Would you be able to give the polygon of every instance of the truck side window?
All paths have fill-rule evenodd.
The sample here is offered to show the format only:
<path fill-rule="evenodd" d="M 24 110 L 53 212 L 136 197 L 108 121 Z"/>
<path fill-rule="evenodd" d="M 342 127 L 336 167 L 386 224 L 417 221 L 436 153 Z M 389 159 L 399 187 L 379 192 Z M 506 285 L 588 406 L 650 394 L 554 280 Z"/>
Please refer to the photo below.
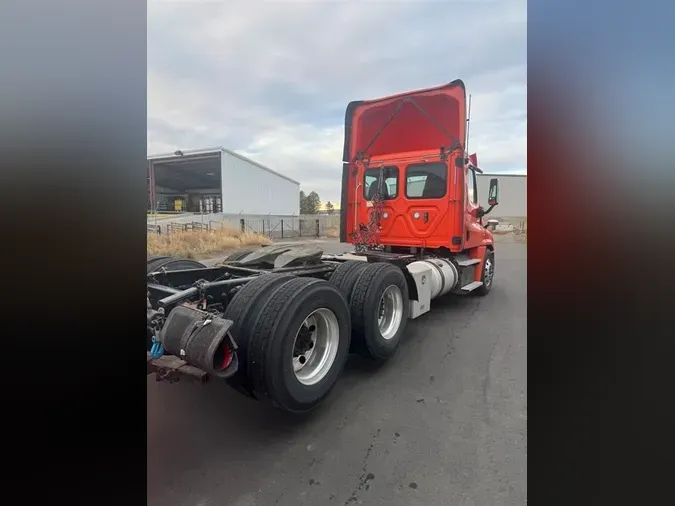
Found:
<path fill-rule="evenodd" d="M 444 197 L 447 191 L 447 181 L 448 169 L 446 164 L 441 162 L 412 164 L 407 167 L 406 172 L 406 197 L 409 199 L 438 199 Z"/>
<path fill-rule="evenodd" d="M 386 166 L 388 167 L 366 169 L 364 176 L 364 198 L 367 200 L 372 200 L 375 194 L 379 193 L 385 200 L 390 200 L 396 198 L 398 191 L 398 168 L 395 166 Z"/>
<path fill-rule="evenodd" d="M 476 174 L 474 170 L 469 169 L 467 176 L 467 192 L 469 200 L 472 204 L 478 204 L 478 196 L 477 185 Z"/>

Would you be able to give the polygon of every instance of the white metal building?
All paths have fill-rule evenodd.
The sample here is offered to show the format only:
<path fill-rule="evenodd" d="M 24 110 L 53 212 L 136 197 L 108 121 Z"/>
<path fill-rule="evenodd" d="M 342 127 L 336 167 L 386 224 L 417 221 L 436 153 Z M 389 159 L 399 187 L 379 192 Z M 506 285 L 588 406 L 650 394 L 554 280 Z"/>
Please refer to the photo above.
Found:
<path fill-rule="evenodd" d="M 527 217 L 527 175 L 499 174 L 478 174 L 477 178 L 479 202 L 486 209 L 489 207 L 487 202 L 490 179 L 495 178 L 499 179 L 499 203 L 489 215 L 490 218 L 523 218 Z"/>
<path fill-rule="evenodd" d="M 263 215 L 297 215 L 299 211 L 299 182 L 277 172 L 239 154 L 221 147 L 206 149 L 178 151 L 171 154 L 148 156 L 148 207 L 160 210 L 175 210 L 177 199 L 183 211 L 200 212 L 206 200 L 214 207 L 209 211 L 230 214 Z"/>

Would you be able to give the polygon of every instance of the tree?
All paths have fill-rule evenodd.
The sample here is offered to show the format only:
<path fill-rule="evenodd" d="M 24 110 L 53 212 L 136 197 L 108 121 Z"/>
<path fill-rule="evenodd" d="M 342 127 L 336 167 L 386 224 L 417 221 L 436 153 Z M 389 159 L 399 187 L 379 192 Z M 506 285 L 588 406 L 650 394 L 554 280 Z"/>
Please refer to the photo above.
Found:
<path fill-rule="evenodd" d="M 300 193 L 300 214 L 317 214 L 319 209 L 320 203 L 320 197 L 316 192 L 312 191 L 307 196 L 302 190 Z"/>
<path fill-rule="evenodd" d="M 325 205 L 326 210 L 328 214 L 333 214 L 334 212 L 334 206 L 329 200 Z"/>

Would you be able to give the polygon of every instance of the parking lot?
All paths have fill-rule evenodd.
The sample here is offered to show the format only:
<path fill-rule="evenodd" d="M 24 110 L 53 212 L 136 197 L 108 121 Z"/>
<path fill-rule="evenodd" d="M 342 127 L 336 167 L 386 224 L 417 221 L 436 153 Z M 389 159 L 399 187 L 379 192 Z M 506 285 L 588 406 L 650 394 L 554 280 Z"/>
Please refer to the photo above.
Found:
<path fill-rule="evenodd" d="M 526 504 L 527 372 L 526 245 L 520 242 L 496 243 L 496 275 L 494 287 L 488 297 L 446 297 L 432 302 L 432 312 L 409 322 L 407 335 L 395 357 L 376 371 L 360 357 L 350 357 L 342 377 L 325 404 L 309 416 L 296 418 L 239 395 L 217 381 L 204 387 L 188 382 L 169 384 L 147 377 L 148 463 L 148 505 L 153 506 L 253 506 L 384 505 L 521 506 Z M 325 251 L 332 254 L 344 248 L 336 243 L 326 243 Z"/>

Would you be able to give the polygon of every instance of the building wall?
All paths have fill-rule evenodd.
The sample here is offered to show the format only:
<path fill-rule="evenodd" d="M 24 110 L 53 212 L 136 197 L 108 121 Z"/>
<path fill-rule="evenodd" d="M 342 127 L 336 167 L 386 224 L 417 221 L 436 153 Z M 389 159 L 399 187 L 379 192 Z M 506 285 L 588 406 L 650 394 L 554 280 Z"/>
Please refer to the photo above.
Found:
<path fill-rule="evenodd" d="M 255 164 L 224 151 L 221 160 L 222 204 L 224 213 L 263 215 L 294 215 L 299 213 L 299 184 L 282 177 Z"/>
<path fill-rule="evenodd" d="M 490 218 L 509 217 L 527 217 L 527 175 L 482 174 L 478 174 L 477 178 L 479 201 L 482 206 L 487 209 L 489 207 L 487 203 L 490 179 L 495 178 L 499 179 L 499 203 L 489 215 Z"/>

